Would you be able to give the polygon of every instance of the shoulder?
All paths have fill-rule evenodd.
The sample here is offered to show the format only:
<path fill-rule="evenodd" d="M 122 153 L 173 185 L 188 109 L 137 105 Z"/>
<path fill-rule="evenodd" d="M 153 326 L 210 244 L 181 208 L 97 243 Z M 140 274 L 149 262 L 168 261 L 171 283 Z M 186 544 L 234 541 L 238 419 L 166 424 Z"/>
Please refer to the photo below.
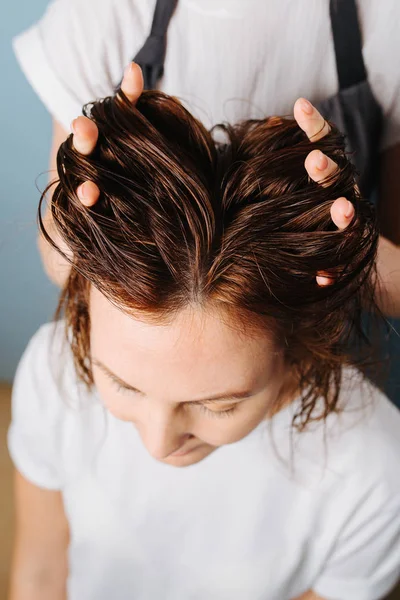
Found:
<path fill-rule="evenodd" d="M 59 320 L 42 325 L 32 337 L 28 343 L 18 365 L 13 384 L 13 402 L 17 404 L 23 403 L 28 404 L 26 398 L 30 398 L 28 403 L 44 409 L 48 406 L 55 410 L 70 410 L 79 412 L 80 408 L 88 408 L 99 405 L 96 390 L 89 391 L 84 382 L 80 381 L 77 375 L 70 343 L 70 336 L 64 320 Z"/>
<path fill-rule="evenodd" d="M 50 489 L 60 489 L 64 481 L 62 462 L 60 458 L 60 445 L 64 436 L 68 404 L 67 398 L 76 397 L 77 389 L 73 374 L 73 367 L 71 354 L 65 341 L 65 328 L 63 322 L 45 324 L 37 331 L 28 344 L 19 363 L 12 390 L 12 418 L 8 433 L 8 449 L 15 466 L 24 477 L 39 487 Z M 68 392 L 68 396 L 62 393 L 63 385 Z"/>
<path fill-rule="evenodd" d="M 400 506 L 400 482 L 397 465 L 400 454 L 400 411 L 381 391 L 354 369 L 344 369 L 339 404 L 339 413 L 329 416 L 325 429 L 328 457 L 332 456 L 332 464 L 337 473 L 352 480 L 357 485 L 379 487 L 384 495 L 390 496 L 396 495 Z"/>
<path fill-rule="evenodd" d="M 400 482 L 398 464 L 400 449 L 400 412 L 380 391 L 354 370 L 346 370 L 342 388 L 341 403 L 342 413 L 329 417 L 326 426 L 327 468 L 326 485 L 320 498 L 323 529 L 330 534 L 330 553 L 325 565 L 313 587 L 322 597 L 359 598 L 381 598 L 387 594 L 398 578 L 400 541 Z"/>
<path fill-rule="evenodd" d="M 62 399 L 69 400 L 76 399 L 79 391 L 79 385 L 75 373 L 72 355 L 68 341 L 64 321 L 59 321 L 42 325 L 30 340 L 19 362 L 13 386 L 13 402 L 14 416 L 18 415 L 22 409 L 26 414 L 30 413 L 41 414 L 61 410 L 63 406 Z"/>
<path fill-rule="evenodd" d="M 61 489 L 68 479 L 69 474 L 77 472 L 82 466 L 85 452 L 79 454 L 81 448 L 86 448 L 86 453 L 90 452 L 92 438 L 96 442 L 98 433 L 103 432 L 102 409 L 95 394 L 88 392 L 84 384 L 80 383 L 76 375 L 64 321 L 43 325 L 31 339 L 19 363 L 13 387 L 12 398 L 12 418 L 8 434 L 8 448 L 15 466 L 27 479 L 40 487 L 51 489 Z"/>
<path fill-rule="evenodd" d="M 384 394 L 355 369 L 345 368 L 343 374 L 337 411 L 329 414 L 325 421 L 315 421 L 308 424 L 305 430 L 291 433 L 291 441 L 286 450 L 288 456 L 294 456 L 295 472 L 300 481 L 304 481 L 316 486 L 322 494 L 327 493 L 329 497 L 338 494 L 342 497 L 349 494 L 354 499 L 361 496 L 367 489 L 379 489 L 387 501 L 395 495 L 400 506 L 400 481 L 397 464 L 400 453 L 400 411 Z M 301 397 L 290 411 L 298 412 Z"/>
<path fill-rule="evenodd" d="M 14 38 L 13 45 L 18 61 L 28 80 L 55 119 L 68 130 L 71 120 L 81 113 L 82 105 L 95 99 L 111 95 L 122 78 L 124 67 L 135 55 L 142 45 L 150 30 L 155 3 L 154 0 L 64 0 L 54 0 L 37 22 Z"/>
<path fill-rule="evenodd" d="M 53 0 L 48 6 L 43 14 L 33 26 L 38 28 L 41 32 L 47 35 L 54 31 L 54 36 L 62 34 L 62 30 L 58 28 L 63 18 L 65 25 L 70 26 L 70 33 L 77 39 L 85 33 L 90 37 L 87 41 L 100 30 L 104 29 L 112 31 L 114 26 L 127 28 L 131 25 L 148 28 L 152 21 L 156 0 L 118 0 L 118 3 L 113 0 Z M 108 40 L 110 44 L 114 41 Z M 132 31 L 133 36 L 136 31 Z"/>
<path fill-rule="evenodd" d="M 54 343 L 59 350 L 63 344 L 63 339 L 65 334 L 64 321 L 60 320 L 61 321 L 49 322 L 40 326 L 30 339 L 27 345 L 23 356 L 27 355 L 31 355 L 36 353 L 47 352 L 52 344 Z"/>
<path fill-rule="evenodd" d="M 21 371 L 29 372 L 36 371 L 39 378 L 43 373 L 44 379 L 48 380 L 50 374 L 52 379 L 57 377 L 62 370 L 62 365 L 71 361 L 72 357 L 70 349 L 67 343 L 67 333 L 64 320 L 47 323 L 41 326 L 30 339 L 26 347 L 18 366 L 15 383 L 17 383 L 20 376 Z"/>

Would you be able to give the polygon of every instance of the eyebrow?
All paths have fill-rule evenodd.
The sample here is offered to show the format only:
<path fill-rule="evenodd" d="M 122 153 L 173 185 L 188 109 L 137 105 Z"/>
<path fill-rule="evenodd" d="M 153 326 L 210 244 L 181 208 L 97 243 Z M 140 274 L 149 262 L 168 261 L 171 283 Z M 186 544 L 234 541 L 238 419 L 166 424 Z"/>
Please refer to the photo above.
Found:
<path fill-rule="evenodd" d="M 197 400 L 187 401 L 186 404 L 198 404 L 222 401 L 241 400 L 253 396 L 255 392 L 251 390 L 243 390 L 245 391 L 232 392 L 215 395 L 214 396 Z M 126 389 L 146 397 L 146 394 L 123 380 L 109 369 L 109 368 L 100 361 L 94 358 L 92 359 L 92 363 L 99 367 L 108 377 L 122 387 Z"/>

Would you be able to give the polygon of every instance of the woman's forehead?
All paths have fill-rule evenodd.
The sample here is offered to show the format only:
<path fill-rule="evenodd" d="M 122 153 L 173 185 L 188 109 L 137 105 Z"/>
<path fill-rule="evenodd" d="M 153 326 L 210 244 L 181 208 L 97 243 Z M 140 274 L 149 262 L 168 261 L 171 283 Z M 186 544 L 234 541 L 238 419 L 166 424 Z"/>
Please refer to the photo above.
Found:
<path fill-rule="evenodd" d="M 158 325 L 132 316 L 119 309 L 108 300 L 98 290 L 93 290 L 90 303 L 91 337 L 92 353 L 101 354 L 102 363 L 106 360 L 115 362 L 117 354 L 119 362 L 140 363 L 146 362 L 157 367 L 187 369 L 196 370 L 196 365 L 200 369 L 207 369 L 210 373 L 219 369 L 237 369 L 239 376 L 256 370 L 257 363 L 264 362 L 274 354 L 271 340 L 265 332 L 260 332 L 260 336 L 246 336 L 236 330 L 214 312 L 201 309 L 192 309 L 180 312 L 167 324 Z"/>

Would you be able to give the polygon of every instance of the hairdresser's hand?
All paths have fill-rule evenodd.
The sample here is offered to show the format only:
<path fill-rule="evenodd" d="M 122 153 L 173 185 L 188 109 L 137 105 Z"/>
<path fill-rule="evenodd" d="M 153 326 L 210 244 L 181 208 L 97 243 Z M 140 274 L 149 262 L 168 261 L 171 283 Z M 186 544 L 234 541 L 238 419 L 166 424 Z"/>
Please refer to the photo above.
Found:
<path fill-rule="evenodd" d="M 58 253 L 43 235 L 39 234 L 38 239 L 38 245 L 45 270 L 50 280 L 58 286 L 63 287 L 68 279 L 70 271 L 70 263 Z M 98 138 L 98 128 L 88 117 L 80 116 L 71 123 L 72 134 L 72 142 L 76 150 L 84 155 L 89 155 L 95 148 Z M 121 86 L 122 92 L 135 104 L 143 90 L 143 80 L 141 70 L 136 64 L 130 64 L 126 70 Z M 72 253 L 65 243 L 55 225 L 49 203 L 42 218 L 48 235 L 56 246 L 62 250 L 64 254 L 72 258 Z M 54 120 L 52 149 L 50 156 L 50 169 L 51 177 L 57 173 L 57 153 L 61 144 L 68 138 L 69 134 L 58 122 Z M 77 193 L 83 205 L 90 207 L 96 203 L 101 193 L 93 181 L 87 181 L 78 187 Z M 46 199 L 51 201 L 52 189 Z"/>
<path fill-rule="evenodd" d="M 71 127 L 73 134 L 73 144 L 76 150 L 84 155 L 89 155 L 95 148 L 98 138 L 98 129 L 94 122 L 85 116 L 79 116 L 72 122 Z M 134 63 L 130 63 L 126 69 L 121 84 L 121 89 L 127 97 L 134 104 L 136 103 L 143 91 L 143 79 L 142 72 L 139 66 Z M 88 207 L 93 206 L 98 200 L 100 193 L 98 186 L 93 181 L 86 181 L 77 188 L 77 194 L 82 203 Z"/>
<path fill-rule="evenodd" d="M 385 315 L 400 318 L 400 247 L 393 244 L 380 235 L 377 256 L 377 263 L 378 283 L 376 293 L 377 304 Z M 308 101 L 301 98 L 296 101 L 294 108 L 294 115 L 299 125 L 307 135 L 311 141 L 315 141 L 325 136 L 330 130 L 329 125 L 320 114 Z M 312 150 L 305 160 L 305 167 L 310 178 L 324 186 L 324 181 L 334 172 L 337 166 L 331 159 L 318 150 Z M 354 218 L 354 206 L 344 198 L 339 198 L 334 201 L 331 207 L 331 216 L 333 221 L 339 229 L 345 229 Z M 333 273 L 321 272 L 317 274 L 317 281 L 321 286 L 333 284 L 335 280 Z"/>
<path fill-rule="evenodd" d="M 322 138 L 330 132 L 330 126 L 313 105 L 303 98 L 299 98 L 294 105 L 294 116 L 299 126 L 307 135 L 310 141 L 316 141 Z M 324 187 L 326 179 L 337 169 L 337 164 L 320 151 L 316 149 L 310 152 L 305 161 L 305 167 L 310 178 Z M 333 202 L 330 210 L 332 220 L 339 229 L 344 229 L 349 225 L 353 218 L 355 213 L 353 204 L 343 197 L 337 199 Z M 321 286 L 325 286 L 334 283 L 334 276 L 327 272 L 319 272 L 316 277 L 317 283 Z"/>
<path fill-rule="evenodd" d="M 294 105 L 294 115 L 299 125 L 305 132 L 311 140 L 315 141 L 326 135 L 329 131 L 329 125 L 315 108 L 307 101 L 299 98 Z M 72 122 L 73 144 L 77 151 L 88 156 L 95 148 L 98 137 L 98 131 L 96 126 L 88 117 L 80 116 Z M 318 150 L 313 150 L 308 156 L 305 162 L 305 166 L 311 179 L 324 185 L 324 180 L 338 167 L 334 162 Z M 143 90 L 143 77 L 140 67 L 132 62 L 125 71 L 121 85 L 121 89 L 132 102 L 136 103 Z M 333 203 L 331 209 L 332 220 L 339 229 L 344 229 L 352 221 L 354 214 L 354 206 L 344 198 L 338 198 Z M 94 182 L 86 181 L 77 188 L 77 194 L 82 203 L 88 207 L 93 206 L 99 198 L 100 190 Z M 335 280 L 331 273 L 321 272 L 316 275 L 317 283 L 322 286 L 332 284 Z"/>

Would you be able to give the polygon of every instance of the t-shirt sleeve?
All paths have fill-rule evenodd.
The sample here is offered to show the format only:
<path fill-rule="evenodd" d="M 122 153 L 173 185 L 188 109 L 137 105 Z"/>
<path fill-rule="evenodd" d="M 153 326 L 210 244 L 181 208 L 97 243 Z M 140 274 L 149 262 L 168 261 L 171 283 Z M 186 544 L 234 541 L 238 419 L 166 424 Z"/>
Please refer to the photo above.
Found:
<path fill-rule="evenodd" d="M 122 77 L 124 68 L 141 47 L 150 29 L 155 0 L 76 0 L 53 0 L 40 20 L 13 40 L 14 51 L 21 67 L 32 86 L 54 118 L 69 130 L 72 119 L 81 114 L 83 104 L 112 94 Z"/>
<path fill-rule="evenodd" d="M 352 509 L 348 519 L 322 572 L 313 586 L 313 591 L 326 600 L 379 600 L 386 596 L 400 578 L 400 491 L 390 494 L 385 501 L 380 486 L 369 489 L 360 503 Z M 397 465 L 393 465 L 393 469 L 398 469 Z"/>
<path fill-rule="evenodd" d="M 19 363 L 13 387 L 12 398 L 12 418 L 8 433 L 8 444 L 9 452 L 15 466 L 23 476 L 36 485 L 48 489 L 61 489 L 63 485 L 63 473 L 60 449 L 64 409 L 51 364 L 51 360 L 61 347 L 53 344 L 54 323 L 40 328 L 30 341 Z"/>

